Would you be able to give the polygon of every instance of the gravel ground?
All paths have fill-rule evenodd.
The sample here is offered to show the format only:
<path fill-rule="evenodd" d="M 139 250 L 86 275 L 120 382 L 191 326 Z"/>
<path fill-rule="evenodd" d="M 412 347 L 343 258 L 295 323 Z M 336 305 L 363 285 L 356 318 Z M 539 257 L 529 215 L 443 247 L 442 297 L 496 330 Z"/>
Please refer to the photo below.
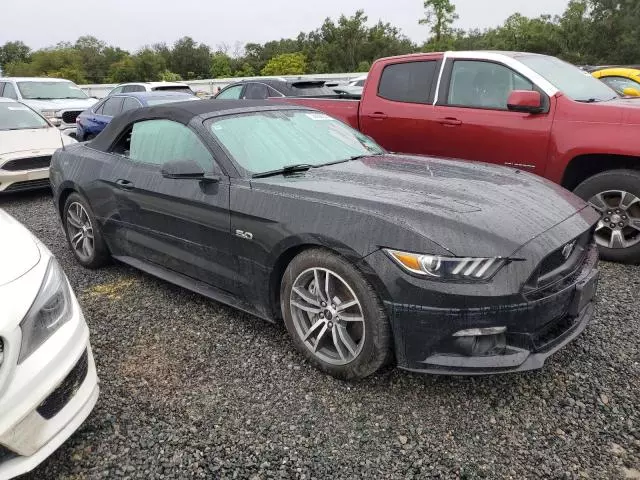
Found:
<path fill-rule="evenodd" d="M 101 395 L 97 407 L 82 428 L 27 479 L 170 478 L 459 478 L 464 479 L 487 478 L 640 478 L 640 366 L 639 344 L 640 269 L 604 263 L 596 320 L 578 340 L 554 356 L 541 372 L 479 378 L 454 378 L 412 375 L 393 368 L 356 385 L 337 381 L 311 368 L 292 348 L 283 327 L 265 323 L 119 264 L 93 273 L 77 266 L 68 250 L 48 193 L 37 193 L 0 199 L 0 206 L 24 223 L 59 256 L 86 314 L 101 382 Z"/>

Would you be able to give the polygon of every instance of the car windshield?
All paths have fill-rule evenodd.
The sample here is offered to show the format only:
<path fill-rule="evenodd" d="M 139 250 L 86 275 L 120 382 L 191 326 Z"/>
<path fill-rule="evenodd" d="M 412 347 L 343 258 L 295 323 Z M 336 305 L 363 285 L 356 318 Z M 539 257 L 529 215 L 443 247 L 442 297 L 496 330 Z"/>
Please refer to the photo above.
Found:
<path fill-rule="evenodd" d="M 26 106 L 15 102 L 0 102 L 0 131 L 12 130 L 35 129 L 45 128 L 49 126 L 47 122 L 42 117 Z"/>
<path fill-rule="evenodd" d="M 256 174 L 273 171 L 293 165 L 305 164 L 313 167 L 346 160 L 361 156 L 381 154 L 384 150 L 368 137 L 329 116 L 315 111 L 293 110 L 280 110 L 276 111 L 263 111 L 220 118 L 210 124 L 211 132 L 239 165 L 249 172 Z"/>
<path fill-rule="evenodd" d="M 527 66 L 547 80 L 559 90 L 573 100 L 583 102 L 598 102 L 611 100 L 618 97 L 616 93 L 609 87 L 589 74 L 570 64 L 554 57 L 538 55 L 527 55 L 518 57 L 518 60 Z"/>
<path fill-rule="evenodd" d="M 41 99 L 45 100 L 56 99 L 86 99 L 90 97 L 76 85 L 69 81 L 57 82 L 42 80 L 44 81 L 26 81 L 18 82 L 17 84 L 21 94 L 24 99 Z"/>

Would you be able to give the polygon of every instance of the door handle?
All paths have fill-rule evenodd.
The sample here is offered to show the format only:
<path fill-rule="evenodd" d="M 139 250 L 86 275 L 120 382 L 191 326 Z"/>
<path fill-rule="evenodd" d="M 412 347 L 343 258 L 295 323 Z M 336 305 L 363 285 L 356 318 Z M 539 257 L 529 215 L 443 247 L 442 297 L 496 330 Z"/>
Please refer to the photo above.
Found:
<path fill-rule="evenodd" d="M 368 117 L 374 119 L 382 120 L 388 118 L 388 115 L 382 112 L 374 112 L 370 114 L 369 113 Z"/>
<path fill-rule="evenodd" d="M 134 188 L 134 184 L 131 182 L 127 180 L 123 179 L 117 179 L 115 183 L 121 188 L 125 190 L 130 190 Z"/>
<path fill-rule="evenodd" d="M 445 126 L 457 126 L 462 125 L 462 121 L 452 117 L 445 117 L 447 118 L 442 118 L 438 119 L 439 123 Z"/>

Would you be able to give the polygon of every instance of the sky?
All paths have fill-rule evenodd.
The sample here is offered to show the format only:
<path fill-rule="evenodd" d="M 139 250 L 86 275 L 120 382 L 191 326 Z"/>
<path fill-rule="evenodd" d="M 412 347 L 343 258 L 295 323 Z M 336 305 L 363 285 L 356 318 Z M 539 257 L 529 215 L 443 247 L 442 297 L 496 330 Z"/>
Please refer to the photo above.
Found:
<path fill-rule="evenodd" d="M 0 22 L 0 45 L 13 40 L 21 40 L 34 49 L 50 46 L 62 41 L 74 41 L 81 35 L 92 35 L 111 44 L 131 51 L 158 42 L 172 43 L 177 39 L 187 35 L 214 48 L 224 42 L 228 45 L 251 42 L 263 43 L 270 40 L 295 37 L 300 31 L 308 32 L 319 27 L 327 16 L 335 19 L 342 13 L 349 16 L 361 8 L 365 10 L 371 24 L 381 19 L 401 28 L 402 32 L 416 42 L 426 41 L 427 29 L 417 23 L 423 12 L 421 0 L 322 0 L 314 2 L 302 0 L 234 0 L 230 1 L 212 0 L 106 0 L 94 2 L 79 2 L 75 0 L 4 0 Z M 460 18 L 455 26 L 461 28 L 484 28 L 498 25 L 516 11 L 528 16 L 537 16 L 544 13 L 557 14 L 564 11 L 569 0 L 454 0 Z"/>

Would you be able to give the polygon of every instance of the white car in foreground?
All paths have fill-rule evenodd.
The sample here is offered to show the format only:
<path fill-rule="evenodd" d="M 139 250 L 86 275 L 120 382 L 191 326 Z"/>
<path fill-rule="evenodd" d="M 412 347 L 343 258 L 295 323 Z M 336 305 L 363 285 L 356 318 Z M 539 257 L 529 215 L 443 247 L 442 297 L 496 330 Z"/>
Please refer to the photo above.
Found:
<path fill-rule="evenodd" d="M 26 190 L 49 187 L 49 167 L 53 153 L 58 149 L 66 145 L 77 142 L 72 138 L 63 134 L 38 113 L 26 105 L 10 99 L 0 98 L 0 193 Z"/>
<path fill-rule="evenodd" d="M 91 412 L 98 398 L 99 390 L 95 366 L 89 341 L 89 331 L 82 312 L 65 275 L 52 253 L 24 227 L 0 208 L 0 359 L 0 480 L 8 479 L 30 471 L 44 460 L 75 432 Z"/>

